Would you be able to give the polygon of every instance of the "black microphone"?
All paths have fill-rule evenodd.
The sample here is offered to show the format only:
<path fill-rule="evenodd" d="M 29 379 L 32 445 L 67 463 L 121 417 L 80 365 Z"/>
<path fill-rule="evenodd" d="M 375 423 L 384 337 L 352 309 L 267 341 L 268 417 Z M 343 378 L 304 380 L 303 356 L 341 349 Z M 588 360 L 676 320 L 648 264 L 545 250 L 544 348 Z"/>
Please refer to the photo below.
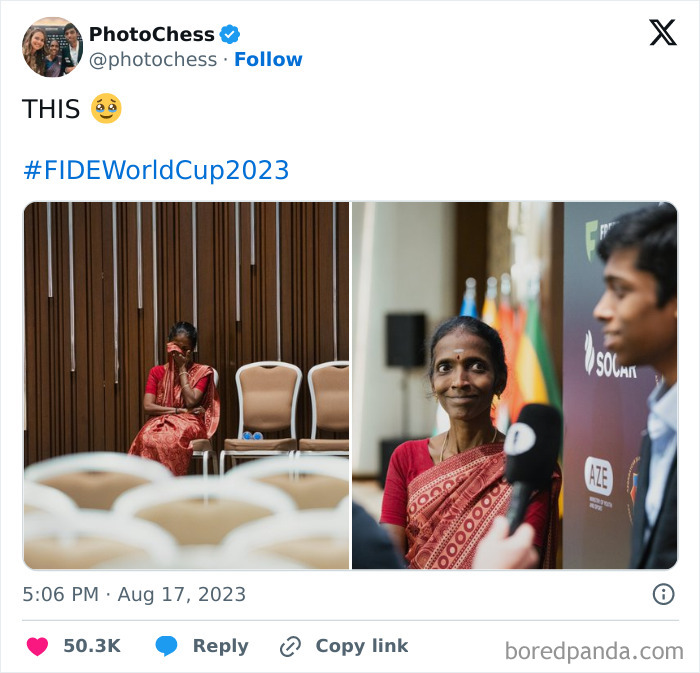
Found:
<path fill-rule="evenodd" d="M 505 438 L 504 449 L 506 456 L 506 479 L 512 486 L 512 497 L 506 517 L 510 525 L 511 536 L 522 522 L 533 491 L 547 489 L 551 481 L 560 447 L 562 431 L 562 418 L 560 412 L 552 406 L 541 404 L 527 404 L 522 408 L 517 421 L 509 428 Z"/>

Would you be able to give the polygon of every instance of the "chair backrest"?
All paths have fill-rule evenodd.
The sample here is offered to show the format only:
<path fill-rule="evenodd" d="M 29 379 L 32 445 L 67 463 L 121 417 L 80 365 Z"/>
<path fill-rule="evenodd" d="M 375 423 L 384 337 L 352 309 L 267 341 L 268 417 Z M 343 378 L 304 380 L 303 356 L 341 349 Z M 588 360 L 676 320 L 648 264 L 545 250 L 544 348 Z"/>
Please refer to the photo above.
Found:
<path fill-rule="evenodd" d="M 223 548 L 234 550 L 238 553 L 255 553 L 272 554 L 295 561 L 309 568 L 349 568 L 349 527 L 347 514 L 336 509 L 318 509 L 293 512 L 277 515 L 242 526 L 226 536 L 222 543 Z"/>
<path fill-rule="evenodd" d="M 250 570 L 273 569 L 309 569 L 307 566 L 290 558 L 277 555 L 258 553 L 241 553 L 231 549 L 224 550 L 220 545 L 201 544 L 179 547 L 173 559 L 166 565 L 155 559 L 148 560 L 131 557 L 125 557 L 109 562 L 109 568 L 149 570 L 154 569 L 197 569 L 206 570 L 241 569 Z"/>
<path fill-rule="evenodd" d="M 40 483 L 24 480 L 24 513 L 27 514 L 37 512 L 41 512 L 59 515 L 73 515 L 78 509 L 76 504 L 70 497 L 60 490 L 45 485 Z"/>
<path fill-rule="evenodd" d="M 335 432 L 344 432 L 349 430 L 349 361 L 330 361 L 312 367 L 308 373 L 308 381 L 312 404 L 312 425 L 311 438 L 316 439 L 317 428 Z"/>
<path fill-rule="evenodd" d="M 255 460 L 238 465 L 234 470 L 226 474 L 225 479 L 247 478 L 257 480 L 264 477 L 286 474 L 290 476 L 299 475 L 319 475 L 333 477 L 348 482 L 350 478 L 348 460 L 332 456 L 325 457 L 311 456 L 302 456 L 290 463 L 288 456 L 277 456 L 275 457 L 267 457 L 263 460 Z"/>
<path fill-rule="evenodd" d="M 132 516 L 156 523 L 171 534 L 181 545 L 202 544 L 218 544 L 226 534 L 241 524 L 277 513 L 296 510 L 294 502 L 289 496 L 268 485 L 244 480 L 206 480 L 201 477 L 182 477 L 174 481 L 147 485 L 123 494 L 114 504 L 114 511 L 124 516 Z"/>
<path fill-rule="evenodd" d="M 328 508 L 336 506 L 342 499 L 348 496 L 349 488 L 349 465 L 347 459 L 332 457 L 302 456 L 290 464 L 290 460 L 286 457 L 270 457 L 263 460 L 256 460 L 241 464 L 229 473 L 224 479 L 245 479 L 258 481 L 280 489 L 292 498 L 299 509 L 320 508 Z"/>
<path fill-rule="evenodd" d="M 245 365 L 239 368 L 236 374 L 236 382 L 238 393 L 240 412 L 238 438 L 242 439 L 245 427 L 256 431 L 276 431 L 290 428 L 290 436 L 296 439 L 296 407 L 302 376 L 301 370 L 293 364 L 275 361 L 263 361 Z"/>
<path fill-rule="evenodd" d="M 259 481 L 279 489 L 288 495 L 293 499 L 300 510 L 322 508 L 332 508 L 349 495 L 349 481 L 321 475 L 308 475 L 295 479 L 283 474 L 259 477 Z"/>
<path fill-rule="evenodd" d="M 72 498 L 79 507 L 91 509 L 110 509 L 115 499 L 125 491 L 149 483 L 173 478 L 172 473 L 162 464 L 140 457 L 110 452 L 87 452 L 49 459 L 25 468 L 25 480 L 56 488 Z"/>
<path fill-rule="evenodd" d="M 148 559 L 165 564 L 170 563 L 177 548 L 174 539 L 166 532 L 149 522 L 120 516 L 112 512 L 97 510 L 77 510 L 70 515 L 31 514 L 24 517 L 24 561 L 30 567 L 36 569 L 74 569 L 96 567 L 109 567 L 112 561 L 126 557 L 133 559 L 135 564 Z"/>

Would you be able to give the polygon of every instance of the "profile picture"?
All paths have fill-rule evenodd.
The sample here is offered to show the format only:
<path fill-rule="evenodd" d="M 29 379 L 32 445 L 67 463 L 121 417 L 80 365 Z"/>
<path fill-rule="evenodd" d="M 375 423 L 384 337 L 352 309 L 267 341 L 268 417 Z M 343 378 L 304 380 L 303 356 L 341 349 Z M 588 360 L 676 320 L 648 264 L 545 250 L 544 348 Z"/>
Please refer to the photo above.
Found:
<path fill-rule="evenodd" d="M 78 65 L 83 55 L 83 41 L 79 30 L 74 24 L 61 17 L 45 17 L 34 22 L 25 33 L 22 43 L 22 53 L 26 63 L 32 71 L 43 77 L 61 77 L 70 74 Z"/>

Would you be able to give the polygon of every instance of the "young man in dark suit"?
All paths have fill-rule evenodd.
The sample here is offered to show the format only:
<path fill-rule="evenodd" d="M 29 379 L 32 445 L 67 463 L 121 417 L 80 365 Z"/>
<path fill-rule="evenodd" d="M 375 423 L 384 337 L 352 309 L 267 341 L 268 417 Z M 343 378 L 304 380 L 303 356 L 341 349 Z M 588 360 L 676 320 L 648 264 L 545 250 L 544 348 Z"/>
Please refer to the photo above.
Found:
<path fill-rule="evenodd" d="M 64 28 L 64 36 L 68 42 L 68 46 L 63 48 L 62 53 L 62 65 L 64 74 L 70 73 L 78 64 L 82 57 L 83 51 L 83 41 L 78 39 L 79 35 L 77 29 L 72 23 L 68 23 Z"/>
<path fill-rule="evenodd" d="M 606 289 L 594 310 L 594 316 L 602 322 L 606 348 L 616 354 L 619 366 L 652 366 L 659 376 L 658 384 L 648 399 L 649 415 L 646 430 L 643 434 L 633 521 L 630 567 L 667 569 L 675 565 L 677 557 L 677 341 L 677 212 L 671 204 L 661 204 L 622 216 L 598 246 L 598 253 L 605 263 L 604 277 Z"/>

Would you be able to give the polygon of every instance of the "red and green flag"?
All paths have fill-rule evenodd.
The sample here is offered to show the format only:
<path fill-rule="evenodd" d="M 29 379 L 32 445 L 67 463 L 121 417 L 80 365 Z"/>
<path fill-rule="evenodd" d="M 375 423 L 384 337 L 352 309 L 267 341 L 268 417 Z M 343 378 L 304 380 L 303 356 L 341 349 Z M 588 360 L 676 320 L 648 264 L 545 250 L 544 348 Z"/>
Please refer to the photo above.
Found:
<path fill-rule="evenodd" d="M 527 311 L 527 320 L 519 341 L 515 365 L 515 372 L 520 399 L 518 409 L 511 410 L 516 419 L 522 405 L 529 403 L 538 403 L 549 404 L 561 410 L 561 395 L 550 352 L 540 318 L 540 314 L 537 297 L 530 300 Z"/>

